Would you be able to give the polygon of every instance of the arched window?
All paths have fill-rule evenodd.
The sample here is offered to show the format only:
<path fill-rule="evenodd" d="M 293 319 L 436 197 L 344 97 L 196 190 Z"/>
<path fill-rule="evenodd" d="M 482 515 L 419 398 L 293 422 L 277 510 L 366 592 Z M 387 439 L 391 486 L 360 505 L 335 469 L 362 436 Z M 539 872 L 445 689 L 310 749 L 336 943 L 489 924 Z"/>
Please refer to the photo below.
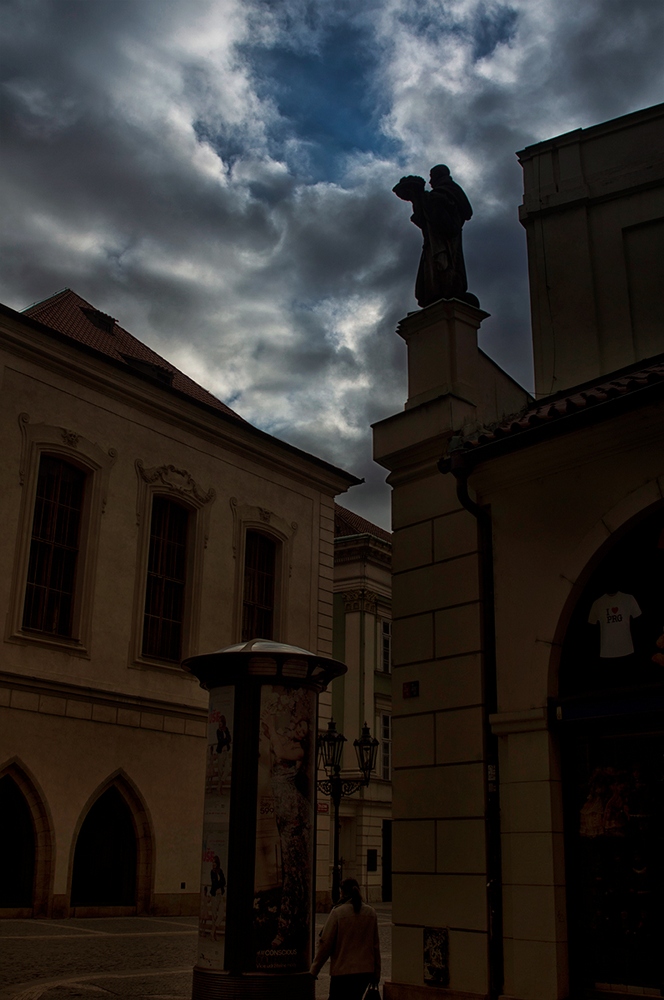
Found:
<path fill-rule="evenodd" d="M 130 808 L 116 787 L 110 786 L 91 807 L 82 825 L 77 839 L 74 857 L 71 897 L 71 906 L 132 906 L 136 904 L 137 853 L 136 835 Z"/>
<path fill-rule="evenodd" d="M 244 576 L 242 623 L 242 641 L 245 642 L 258 637 L 268 639 L 274 638 L 275 597 L 275 587 L 277 544 L 274 540 L 259 532 L 248 530 L 246 534 Z"/>
<path fill-rule="evenodd" d="M 189 512 L 185 507 L 161 495 L 153 498 L 147 573 L 142 651 L 143 656 L 178 662 L 181 658 L 187 582 L 187 544 Z"/>
<path fill-rule="evenodd" d="M 72 637 L 73 617 L 85 475 L 81 470 L 62 460 L 51 456 L 43 455 L 40 462 L 34 510 L 23 616 L 23 628 L 62 637 Z"/>
<path fill-rule="evenodd" d="M 35 834 L 30 809 L 19 787 L 10 775 L 5 775 L 0 781 L 0 907 L 15 908 L 31 908 L 33 904 L 33 890 L 35 866 Z"/>

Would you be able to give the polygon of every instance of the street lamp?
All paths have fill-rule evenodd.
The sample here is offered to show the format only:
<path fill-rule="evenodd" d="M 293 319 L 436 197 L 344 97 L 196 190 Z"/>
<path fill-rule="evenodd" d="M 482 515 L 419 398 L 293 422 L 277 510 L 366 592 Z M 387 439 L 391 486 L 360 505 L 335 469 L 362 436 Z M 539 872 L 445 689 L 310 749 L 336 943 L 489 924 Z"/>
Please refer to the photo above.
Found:
<path fill-rule="evenodd" d="M 339 843 L 340 829 L 339 810 L 341 798 L 353 794 L 361 788 L 368 786 L 372 773 L 375 769 L 379 741 L 370 735 L 370 729 L 365 721 L 361 736 L 353 742 L 356 753 L 359 769 L 362 775 L 361 779 L 348 779 L 341 776 L 341 760 L 346 737 L 337 731 L 335 720 L 330 720 L 327 731 L 319 733 L 318 744 L 319 767 L 327 773 L 327 778 L 317 781 L 318 790 L 331 797 L 334 809 L 333 820 L 333 863 L 332 900 L 336 905 L 340 896 L 340 884 Z"/>

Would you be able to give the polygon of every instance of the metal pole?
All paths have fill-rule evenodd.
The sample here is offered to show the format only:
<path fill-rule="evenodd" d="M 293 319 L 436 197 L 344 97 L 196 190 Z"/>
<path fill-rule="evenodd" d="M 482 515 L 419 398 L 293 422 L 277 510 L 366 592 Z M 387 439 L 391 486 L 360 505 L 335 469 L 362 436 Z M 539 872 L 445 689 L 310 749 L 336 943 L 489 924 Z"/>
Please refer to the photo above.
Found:
<path fill-rule="evenodd" d="M 340 827 L 339 811 L 342 794 L 342 784 L 340 776 L 340 766 L 336 765 L 334 774 L 331 781 L 331 792 L 334 810 L 333 821 L 333 867 L 332 890 L 332 900 L 334 904 L 338 903 L 340 896 L 340 885 L 341 881 L 340 876 L 339 853 Z"/>

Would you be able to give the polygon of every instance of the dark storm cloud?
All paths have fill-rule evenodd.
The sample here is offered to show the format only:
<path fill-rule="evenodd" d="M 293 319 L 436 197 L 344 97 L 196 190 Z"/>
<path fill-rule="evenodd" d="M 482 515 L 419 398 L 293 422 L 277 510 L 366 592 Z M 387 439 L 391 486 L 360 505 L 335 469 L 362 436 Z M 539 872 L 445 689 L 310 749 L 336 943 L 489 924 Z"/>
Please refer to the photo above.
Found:
<path fill-rule="evenodd" d="M 516 217 L 522 182 L 514 152 L 533 142 L 659 101 L 664 7 L 659 0 L 511 0 L 374 0 L 361 6 L 348 0 L 330 4 L 317 0 L 103 0 L 5 0 L 0 43 L 3 229 L 0 245 L 2 300 L 18 308 L 69 284 L 263 428 L 367 478 L 367 484 L 341 501 L 385 525 L 388 521 L 384 472 L 371 464 L 370 424 L 401 408 L 405 397 L 405 346 L 393 329 L 410 308 L 421 237 L 390 189 L 399 177 L 446 161 L 470 196 L 476 213 L 464 232 L 470 284 L 491 316 L 482 326 L 481 346 L 521 381 L 530 383 L 525 237 Z"/>

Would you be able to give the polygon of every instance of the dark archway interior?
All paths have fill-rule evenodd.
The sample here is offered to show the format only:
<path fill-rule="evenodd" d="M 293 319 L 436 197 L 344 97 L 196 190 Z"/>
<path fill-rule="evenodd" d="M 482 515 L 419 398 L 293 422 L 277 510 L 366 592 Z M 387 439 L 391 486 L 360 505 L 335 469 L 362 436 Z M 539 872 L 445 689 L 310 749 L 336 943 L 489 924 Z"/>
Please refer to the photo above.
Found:
<path fill-rule="evenodd" d="M 137 853 L 136 836 L 130 808 L 117 788 L 111 786 L 92 806 L 82 825 L 75 848 L 71 901 L 71 906 L 132 906 L 136 904 L 136 885 Z"/>
<path fill-rule="evenodd" d="M 655 685 L 664 683 L 664 667 L 652 663 L 652 655 L 658 652 L 656 641 L 664 632 L 664 513 L 661 509 L 634 526 L 606 553 L 589 580 L 571 618 L 563 646 L 560 669 L 559 694 L 561 698 L 585 693 Z M 630 622 L 634 651 L 631 657 L 600 657 L 600 625 L 587 622 L 595 600 L 617 591 L 634 596 L 642 613 Z"/>
<path fill-rule="evenodd" d="M 22 791 L 10 775 L 5 775 L 0 781 L 0 907 L 21 908 L 29 908 L 33 906 L 33 889 L 35 862 L 35 834 L 30 810 Z"/>
<path fill-rule="evenodd" d="M 664 937 L 664 716 L 664 665 L 652 661 L 653 654 L 664 653 L 656 644 L 664 632 L 664 511 L 658 510 L 629 529 L 599 562 L 582 594 L 569 625 L 562 651 L 558 708 L 564 776 L 568 914 L 571 969 L 574 987 L 600 991 L 659 990 L 662 983 L 662 941 Z M 618 651 L 624 655 L 602 656 L 600 632 L 609 633 L 616 626 L 618 646 L 605 643 L 604 653 Z M 623 611 L 631 605 L 620 594 L 633 597 L 642 613 L 632 618 Z M 602 623 L 588 624 L 593 604 L 603 617 Z"/>

